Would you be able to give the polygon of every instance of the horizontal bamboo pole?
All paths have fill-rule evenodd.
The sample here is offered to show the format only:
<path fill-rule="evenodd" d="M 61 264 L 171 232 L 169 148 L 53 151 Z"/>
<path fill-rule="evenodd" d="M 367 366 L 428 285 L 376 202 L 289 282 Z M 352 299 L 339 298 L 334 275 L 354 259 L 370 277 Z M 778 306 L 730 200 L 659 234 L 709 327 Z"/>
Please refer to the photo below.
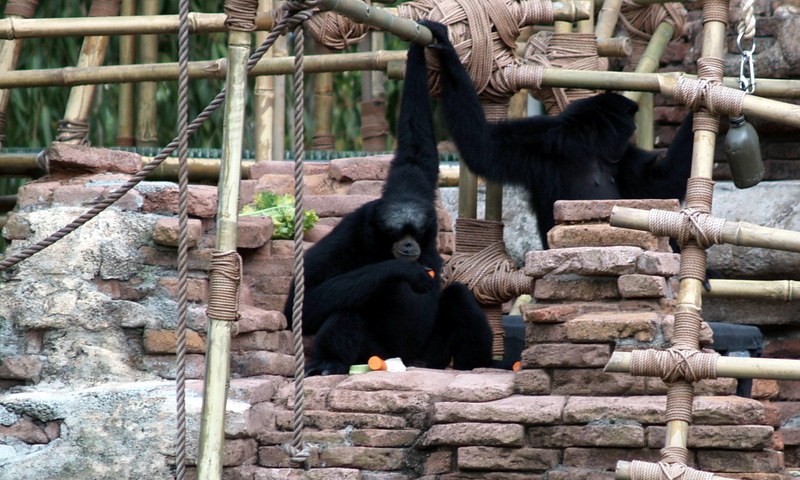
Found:
<path fill-rule="evenodd" d="M 703 292 L 703 296 L 715 298 L 726 298 L 761 299 L 785 301 L 793 301 L 800 300 L 800 281 L 786 280 L 743 280 L 721 279 L 710 279 L 709 283 L 712 290 Z"/>
<path fill-rule="evenodd" d="M 419 25 L 416 21 L 404 18 L 396 15 L 396 9 L 382 8 L 367 4 L 360 0 L 320 0 L 318 7 L 323 11 L 330 10 L 353 20 L 361 24 L 367 25 L 393 34 L 404 40 L 425 45 L 432 43 L 433 38 L 430 32 L 426 27 Z M 554 19 L 572 22 L 591 18 L 591 5 L 589 1 L 573 0 L 562 0 L 553 2 Z"/>
<path fill-rule="evenodd" d="M 716 372 L 718 377 L 745 379 L 757 378 L 762 379 L 795 380 L 800 380 L 800 360 L 794 360 L 753 357 L 731 357 L 719 355 L 716 362 Z M 631 352 L 614 351 L 603 370 L 608 373 L 629 373 L 632 356 Z"/>
<path fill-rule="evenodd" d="M 178 63 L 167 63 L 80 68 L 73 67 L 5 72 L 0 72 L 0 88 L 15 88 L 53 86 L 65 86 L 153 81 L 168 81 L 177 79 Z M 346 53 L 331 55 L 309 55 L 304 57 L 305 73 L 332 72 L 360 70 L 385 70 L 390 62 L 396 60 L 405 61 L 406 51 L 376 51 L 378 52 Z M 267 75 L 284 75 L 294 73 L 294 57 L 281 57 L 279 58 L 262 58 L 250 73 L 250 76 Z M 189 74 L 191 79 L 210 78 L 225 79 L 227 71 L 227 62 L 224 58 L 219 60 L 189 62 Z"/>
<path fill-rule="evenodd" d="M 725 243 L 740 246 L 755 247 L 794 252 L 800 252 L 800 232 L 779 229 L 761 226 L 745 222 L 739 222 L 725 221 L 721 234 L 721 240 Z M 611 226 L 648 231 L 650 211 L 617 206 L 613 206 L 610 221 Z"/>
<path fill-rule="evenodd" d="M 630 480 L 630 474 L 631 462 L 623 461 L 618 461 L 616 468 L 615 479 L 618 480 Z M 731 480 L 727 477 L 721 477 L 714 475 L 709 480 Z"/>
<path fill-rule="evenodd" d="M 0 72 L 0 88 L 15 88 L 152 81 L 177 80 L 177 63 L 129 65 L 82 68 L 70 67 L 4 72 Z M 599 72 L 553 68 L 546 68 L 543 75 L 542 87 L 585 88 L 607 90 L 632 90 L 658 92 L 665 77 L 678 77 L 675 73 L 645 73 L 605 71 Z M 406 51 L 375 51 L 377 52 L 345 53 L 329 55 L 309 55 L 305 57 L 306 73 L 358 70 L 387 70 L 389 65 L 405 61 Z M 745 97 L 745 113 L 781 121 L 781 116 L 787 111 L 797 113 L 800 107 L 772 101 L 761 107 L 756 105 L 769 97 L 786 98 L 800 98 L 800 81 L 783 79 L 758 79 L 758 98 L 750 95 Z M 261 60 L 250 73 L 251 76 L 264 75 L 284 75 L 293 73 L 294 57 L 288 56 Z M 225 59 L 190 62 L 190 78 L 225 78 L 228 64 Z M 738 88 L 738 78 L 727 77 L 723 79 L 725 87 Z M 777 105 L 779 113 L 769 113 Z"/>
<path fill-rule="evenodd" d="M 139 16 L 48 18 L 25 19 L 17 18 L 8 18 L 0 19 L 0 39 L 47 38 L 69 37 L 159 34 L 177 34 L 179 25 L 178 15 L 141 15 Z M 228 31 L 224 23 L 228 15 L 216 13 L 203 13 L 191 12 L 188 19 L 190 33 L 201 34 Z M 256 18 L 256 30 L 268 30 L 272 28 L 273 22 L 270 13 L 259 13 Z"/>

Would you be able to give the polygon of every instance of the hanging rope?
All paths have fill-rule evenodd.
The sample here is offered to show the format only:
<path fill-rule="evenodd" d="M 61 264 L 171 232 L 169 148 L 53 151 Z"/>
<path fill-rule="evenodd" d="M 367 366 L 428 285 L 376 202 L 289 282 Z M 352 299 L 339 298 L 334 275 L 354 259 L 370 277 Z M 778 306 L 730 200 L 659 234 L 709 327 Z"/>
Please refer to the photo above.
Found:
<path fill-rule="evenodd" d="M 301 21 L 295 29 L 294 50 L 295 55 L 293 91 L 295 98 L 294 125 L 294 155 L 295 204 L 293 258 L 295 293 L 292 309 L 292 328 L 295 366 L 294 375 L 295 396 L 292 422 L 293 432 L 291 443 L 284 445 L 284 449 L 290 457 L 291 462 L 297 464 L 305 464 L 310 456 L 310 449 L 306 446 L 303 438 L 304 428 L 304 372 L 305 364 L 302 331 L 302 314 L 304 295 L 303 233 L 304 183 L 303 168 L 305 135 L 304 126 L 304 41 L 303 22 L 311 17 L 314 13 L 312 9 L 317 1 L 287 1 L 283 6 Z"/>
<path fill-rule="evenodd" d="M 188 251 L 189 247 L 188 222 L 188 180 L 189 176 L 188 159 L 188 127 L 189 117 L 188 110 L 189 76 L 188 68 L 189 58 L 189 24 L 188 20 L 190 5 L 189 0 L 179 0 L 178 59 L 178 150 L 179 164 L 178 168 L 179 198 L 178 210 L 179 218 L 179 237 L 177 262 L 178 270 L 178 310 L 177 329 L 176 404 L 176 480 L 184 480 L 186 473 L 186 407 L 185 403 L 187 318 L 188 304 Z"/>
<path fill-rule="evenodd" d="M 132 189 L 146 177 L 177 149 L 179 140 L 177 136 L 149 163 L 138 172 L 128 179 L 126 183 L 104 197 L 100 197 L 93 202 L 90 209 L 56 232 L 44 239 L 16 254 L 0 261 L 0 271 L 5 270 L 18 263 L 41 251 L 72 232 L 89 221 L 118 200 Z M 246 68 L 250 71 L 282 33 L 288 28 L 292 28 L 301 20 L 288 16 L 277 21 L 268 36 L 259 48 L 251 55 Z M 189 139 L 199 128 L 216 110 L 224 102 L 226 94 L 224 87 L 209 104 L 189 125 L 186 130 Z"/>

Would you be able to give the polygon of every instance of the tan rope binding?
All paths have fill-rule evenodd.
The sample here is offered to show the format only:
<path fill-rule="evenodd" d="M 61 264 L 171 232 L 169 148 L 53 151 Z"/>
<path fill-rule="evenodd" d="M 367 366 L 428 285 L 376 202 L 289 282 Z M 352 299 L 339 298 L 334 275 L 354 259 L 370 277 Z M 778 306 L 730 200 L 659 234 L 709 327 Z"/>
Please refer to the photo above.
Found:
<path fill-rule="evenodd" d="M 713 480 L 713 474 L 696 470 L 681 464 L 669 464 L 664 462 L 652 463 L 634 460 L 631 464 L 630 471 L 630 478 L 640 480 Z"/>
<path fill-rule="evenodd" d="M 240 282 L 242 275 L 242 261 L 236 250 L 224 252 L 220 251 L 213 251 L 209 277 L 209 297 L 207 311 L 208 317 L 216 320 L 227 321 L 236 321 L 238 317 L 239 295 Z"/>
<path fill-rule="evenodd" d="M 673 383 L 681 379 L 694 382 L 704 379 L 717 379 L 716 364 L 719 355 L 711 352 L 702 352 L 698 350 L 683 350 L 671 348 L 663 350 L 649 349 L 637 349 L 632 352 L 632 357 L 630 373 L 637 376 L 657 376 L 662 378 L 665 383 Z"/>
<path fill-rule="evenodd" d="M 668 3 L 662 4 L 640 5 L 631 0 L 623 0 L 620 11 L 619 19 L 631 39 L 632 51 L 629 64 L 624 67 L 628 70 L 634 70 L 658 26 L 663 22 L 673 25 L 674 31 L 671 41 L 681 37 L 685 27 L 687 11 L 681 3 Z"/>

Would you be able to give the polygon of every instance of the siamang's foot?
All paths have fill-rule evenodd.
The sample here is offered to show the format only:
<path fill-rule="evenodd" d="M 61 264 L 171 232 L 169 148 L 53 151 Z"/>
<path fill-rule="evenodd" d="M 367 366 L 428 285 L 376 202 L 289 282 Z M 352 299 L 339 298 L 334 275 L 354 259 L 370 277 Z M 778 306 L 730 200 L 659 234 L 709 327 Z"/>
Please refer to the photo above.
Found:
<path fill-rule="evenodd" d="M 307 364 L 305 372 L 306 376 L 325 375 L 345 374 L 349 373 L 349 366 L 339 362 L 320 360 L 316 360 Z"/>
<path fill-rule="evenodd" d="M 448 28 L 442 24 L 431 20 L 423 19 L 418 22 L 419 24 L 428 28 L 437 42 L 427 46 L 430 48 L 442 48 L 445 46 L 450 46 L 450 41 L 448 35 Z"/>

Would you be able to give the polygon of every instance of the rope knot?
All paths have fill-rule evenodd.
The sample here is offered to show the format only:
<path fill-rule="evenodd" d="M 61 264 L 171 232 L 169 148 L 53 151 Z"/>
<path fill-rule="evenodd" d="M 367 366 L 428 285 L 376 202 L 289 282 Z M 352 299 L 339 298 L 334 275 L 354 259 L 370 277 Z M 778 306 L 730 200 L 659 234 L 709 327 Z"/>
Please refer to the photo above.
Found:
<path fill-rule="evenodd" d="M 303 464 L 307 462 L 310 456 L 311 452 L 310 448 L 306 445 L 304 443 L 302 449 L 300 449 L 291 444 L 284 444 L 283 447 L 284 452 L 290 457 L 290 461 L 295 464 Z"/>

